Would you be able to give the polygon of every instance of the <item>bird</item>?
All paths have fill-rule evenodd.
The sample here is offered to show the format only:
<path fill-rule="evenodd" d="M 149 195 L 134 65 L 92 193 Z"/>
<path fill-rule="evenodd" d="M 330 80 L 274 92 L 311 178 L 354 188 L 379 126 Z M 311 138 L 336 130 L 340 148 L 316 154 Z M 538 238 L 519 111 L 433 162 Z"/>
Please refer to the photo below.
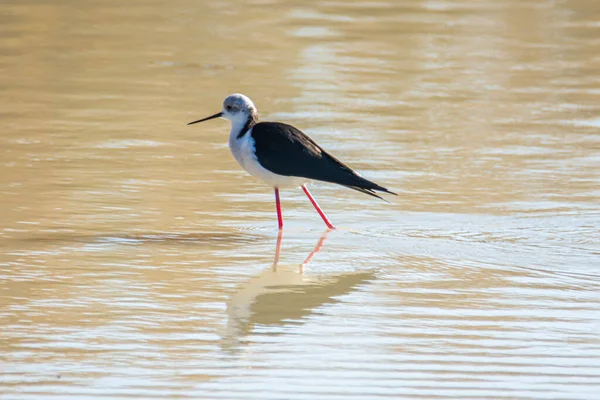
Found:
<path fill-rule="evenodd" d="M 235 159 L 249 174 L 271 186 L 274 190 L 279 231 L 283 229 L 283 220 L 279 189 L 284 188 L 296 188 L 300 186 L 329 230 L 335 228 L 308 189 L 307 184 L 311 181 L 320 181 L 337 184 L 383 200 L 376 192 L 380 192 L 395 195 L 395 193 L 376 183 L 366 179 L 318 145 L 313 139 L 294 126 L 280 122 L 259 121 L 258 111 L 251 99 L 243 94 L 235 93 L 226 97 L 219 112 L 211 116 L 188 123 L 190 125 L 218 118 L 223 118 L 231 121 L 231 129 L 229 137 L 229 147 Z"/>

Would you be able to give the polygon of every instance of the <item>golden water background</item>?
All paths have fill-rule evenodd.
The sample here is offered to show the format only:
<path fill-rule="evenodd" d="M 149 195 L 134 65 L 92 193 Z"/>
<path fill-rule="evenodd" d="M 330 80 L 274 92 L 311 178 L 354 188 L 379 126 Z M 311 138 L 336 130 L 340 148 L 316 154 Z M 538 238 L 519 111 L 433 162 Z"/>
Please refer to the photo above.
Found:
<path fill-rule="evenodd" d="M 375 399 L 386 398 L 451 399 L 597 399 L 600 387 L 600 2 L 588 0 L 538 1 L 446 0 L 354 2 L 290 1 L 189 1 L 93 2 L 21 0 L 0 2 L 0 399 L 192 398 L 205 399 Z M 218 120 L 188 127 L 185 123 L 218 112 L 224 97 L 236 91 L 251 96 L 264 119 L 293 123 L 362 174 L 399 193 L 388 204 L 340 187 L 316 183 L 311 190 L 338 229 L 329 233 L 299 189 L 282 191 L 286 227 L 277 266 L 273 266 L 277 237 L 273 192 L 242 172 L 227 150 L 228 123 Z"/>

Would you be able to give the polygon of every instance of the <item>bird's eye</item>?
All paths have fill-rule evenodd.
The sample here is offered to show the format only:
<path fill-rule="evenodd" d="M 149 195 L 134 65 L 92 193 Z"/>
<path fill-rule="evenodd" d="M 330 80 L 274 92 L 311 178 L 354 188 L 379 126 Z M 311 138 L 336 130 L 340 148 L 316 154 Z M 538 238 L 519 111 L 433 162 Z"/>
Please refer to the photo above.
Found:
<path fill-rule="evenodd" d="M 232 107 L 231 105 L 227 105 L 226 108 L 228 111 L 231 111 Z"/>

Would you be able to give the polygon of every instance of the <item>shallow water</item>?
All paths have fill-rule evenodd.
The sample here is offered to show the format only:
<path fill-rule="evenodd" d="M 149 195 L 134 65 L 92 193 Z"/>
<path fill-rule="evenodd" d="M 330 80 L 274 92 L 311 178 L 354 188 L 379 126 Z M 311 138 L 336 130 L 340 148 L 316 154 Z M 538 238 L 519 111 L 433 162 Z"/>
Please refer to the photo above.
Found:
<path fill-rule="evenodd" d="M 600 32 L 600 3 L 589 1 L 539 2 L 535 1 L 303 2 L 146 2 L 134 7 L 112 2 L 6 2 L 0 5 L 0 205 L 0 398 L 5 399 L 74 398 L 322 399 L 439 398 L 597 399 L 600 388 L 600 133 Z M 188 127 L 185 123 L 217 112 L 224 97 L 235 91 L 251 96 L 264 119 L 291 122 L 366 176 L 399 193 L 388 204 L 336 186 L 315 183 L 311 191 L 339 229 L 328 232 L 300 190 L 282 191 L 286 231 L 278 238 L 272 192 L 237 167 L 227 148 L 228 123 L 218 120 Z"/>

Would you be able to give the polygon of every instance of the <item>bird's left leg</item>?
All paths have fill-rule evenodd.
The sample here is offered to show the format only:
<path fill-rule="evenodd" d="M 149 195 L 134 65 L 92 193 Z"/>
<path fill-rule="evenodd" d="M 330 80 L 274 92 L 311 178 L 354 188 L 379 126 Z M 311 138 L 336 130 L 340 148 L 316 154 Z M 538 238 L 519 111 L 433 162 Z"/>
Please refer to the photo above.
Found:
<path fill-rule="evenodd" d="M 278 221 L 278 226 L 279 230 L 283 230 L 283 222 L 281 206 L 279 192 L 279 190 L 276 186 L 274 189 L 275 194 L 276 206 Z"/>

